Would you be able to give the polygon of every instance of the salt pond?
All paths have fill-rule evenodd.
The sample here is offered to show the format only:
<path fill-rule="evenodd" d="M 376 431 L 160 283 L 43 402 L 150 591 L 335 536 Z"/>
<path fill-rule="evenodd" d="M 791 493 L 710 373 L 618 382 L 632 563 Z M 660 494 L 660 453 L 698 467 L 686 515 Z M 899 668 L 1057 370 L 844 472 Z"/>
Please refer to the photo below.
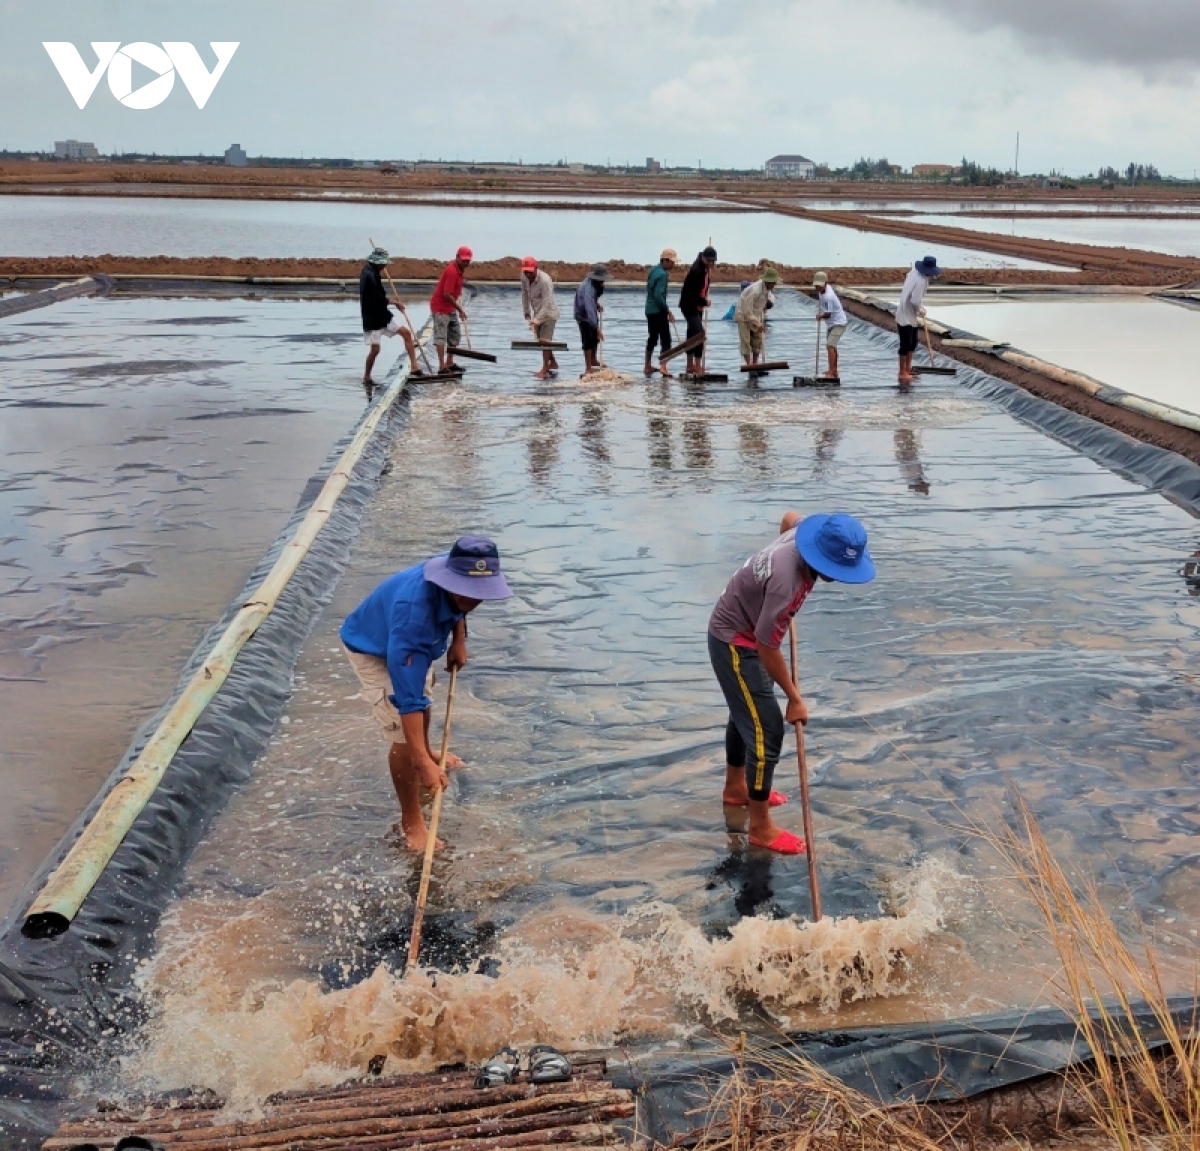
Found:
<path fill-rule="evenodd" d="M 192 646 L 221 613 L 292 513 L 306 481 L 363 410 L 362 348 L 357 307 L 351 304 L 84 299 L 6 319 L 0 325 L 0 563 L 0 771 L 0 909 L 4 909 L 117 763 L 134 731 L 166 698 Z"/>
<path fill-rule="evenodd" d="M 795 265 L 904 267 L 924 253 L 927 244 L 768 213 L 696 213 L 545 210 L 335 202 L 201 200 L 162 198 L 0 196 L 0 254 L 14 256 L 120 255 L 201 257 L 217 256 L 361 258 L 370 250 L 369 236 L 395 253 L 418 258 L 449 258 L 460 244 L 470 244 L 479 260 L 534 254 L 545 259 L 587 262 L 614 259 L 652 264 L 664 246 L 675 247 L 685 259 L 711 241 L 726 262 L 752 263 L 764 258 Z M 943 265 L 966 267 L 1045 267 L 1028 261 L 944 247 L 937 250 Z"/>
<path fill-rule="evenodd" d="M 395 1069 L 484 1056 L 503 1041 L 678 1043 L 704 1026 L 754 1028 L 759 1005 L 781 1024 L 804 1027 L 961 1016 L 1034 1001 L 1046 994 L 1033 918 L 968 823 L 996 827 L 1012 786 L 1028 798 L 1068 867 L 1098 875 L 1107 900 L 1144 913 L 1188 980 L 1200 918 L 1194 843 L 1200 752 L 1194 655 L 1200 605 L 1180 573 L 1200 534 L 1187 512 L 1021 422 L 972 389 L 973 372 L 896 391 L 894 339 L 853 320 L 845 338 L 840 392 L 795 391 L 778 373 L 753 390 L 742 384 L 535 382 L 532 362 L 503 349 L 522 330 L 515 293 L 491 289 L 471 305 L 476 345 L 504 352 L 497 366 L 470 369 L 462 386 L 420 388 L 342 585 L 301 656 L 290 709 L 254 775 L 198 849 L 142 984 L 153 1018 L 129 1054 L 126 1086 L 208 1085 L 246 1102 L 276 1088 L 345 1078 L 382 1054 Z M 813 713 L 808 736 L 827 916 L 819 929 L 788 920 L 809 910 L 805 861 L 748 850 L 737 813 L 720 809 L 725 712 L 708 663 L 704 636 L 711 606 L 737 565 L 770 538 L 786 507 L 857 512 L 867 521 L 880 578 L 866 587 L 820 586 L 799 615 L 801 674 Z M 426 929 L 432 959 L 456 974 L 397 979 L 419 864 L 399 847 L 384 749 L 336 640 L 339 621 L 380 579 L 472 530 L 497 537 L 516 595 L 471 617 L 472 661 L 460 679 L 453 745 L 469 763 L 451 784 Z M 608 363 L 637 372 L 644 329 L 639 292 L 605 295 Z M 767 351 L 807 365 L 813 327 L 811 305 L 786 292 L 772 315 Z M 737 362 L 733 325 L 714 324 L 711 366 L 731 370 Z M 794 799 L 776 817 L 798 829 L 790 739 L 776 780 Z"/>

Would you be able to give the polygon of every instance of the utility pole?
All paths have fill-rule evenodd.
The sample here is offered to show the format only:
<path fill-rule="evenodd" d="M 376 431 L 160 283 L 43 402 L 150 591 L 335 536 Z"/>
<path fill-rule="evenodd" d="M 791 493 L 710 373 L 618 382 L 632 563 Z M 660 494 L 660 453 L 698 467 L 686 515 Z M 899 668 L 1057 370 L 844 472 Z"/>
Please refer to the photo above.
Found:
<path fill-rule="evenodd" d="M 1019 156 L 1020 136 L 1019 129 L 1016 134 L 1016 149 L 1014 163 L 1014 176 L 1019 175 Z"/>

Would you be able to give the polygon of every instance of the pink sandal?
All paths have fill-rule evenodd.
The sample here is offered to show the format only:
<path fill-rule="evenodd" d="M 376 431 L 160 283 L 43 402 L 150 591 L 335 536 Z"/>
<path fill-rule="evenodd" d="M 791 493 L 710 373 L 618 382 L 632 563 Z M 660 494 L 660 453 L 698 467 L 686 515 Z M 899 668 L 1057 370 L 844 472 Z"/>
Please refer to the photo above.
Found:
<path fill-rule="evenodd" d="M 750 839 L 751 846 L 763 848 L 785 855 L 801 855 L 806 854 L 807 848 L 806 842 L 801 838 L 786 830 L 780 832 L 778 836 L 769 844 L 756 843 Z"/>

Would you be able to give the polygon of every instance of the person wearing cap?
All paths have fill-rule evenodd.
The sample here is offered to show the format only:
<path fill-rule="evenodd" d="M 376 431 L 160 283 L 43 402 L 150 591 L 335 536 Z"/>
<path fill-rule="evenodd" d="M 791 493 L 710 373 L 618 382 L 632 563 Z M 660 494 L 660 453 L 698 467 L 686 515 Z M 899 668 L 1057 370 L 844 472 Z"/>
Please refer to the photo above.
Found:
<path fill-rule="evenodd" d="M 730 807 L 749 807 L 749 842 L 783 854 L 801 854 L 808 850 L 803 839 L 775 825 L 770 808 L 786 803 L 786 796 L 771 789 L 774 770 L 780 756 L 785 724 L 807 723 L 808 710 L 780 649 L 792 619 L 818 582 L 864 583 L 874 578 L 875 568 L 867 548 L 867 531 L 857 519 L 845 514 L 803 516 L 790 510 L 781 521 L 779 538 L 747 560 L 729 582 L 710 616 L 708 638 L 710 659 L 730 712 L 725 734 L 726 768 L 723 802 Z M 781 713 L 775 694 L 777 685 L 787 697 L 786 713 Z"/>
<path fill-rule="evenodd" d="M 549 274 L 539 268 L 537 260 L 530 255 L 521 260 L 521 292 L 524 317 L 537 341 L 547 343 L 553 341 L 556 323 L 561 315 L 555 299 L 553 281 Z M 536 379 L 544 379 L 557 370 L 559 366 L 552 350 L 547 348 L 542 351 L 543 363 L 542 370 L 535 374 Z"/>
<path fill-rule="evenodd" d="M 435 556 L 387 578 L 356 607 L 340 628 L 341 642 L 375 720 L 390 743 L 389 769 L 401 809 L 401 825 L 407 846 L 414 851 L 425 850 L 429 833 L 420 804 L 420 787 L 438 790 L 449 782 L 428 746 L 433 662 L 446 653 L 448 668 L 462 668 L 468 662 L 466 616 L 483 601 L 507 599 L 512 594 L 502 573 L 496 544 L 486 537 L 469 535 L 459 538 L 447 554 Z M 459 757 L 447 756 L 448 766 L 462 766 Z"/>
<path fill-rule="evenodd" d="M 382 281 L 381 269 L 390 263 L 390 254 L 384 249 L 376 246 L 369 256 L 360 274 L 360 303 L 365 342 L 369 347 L 364 372 L 363 383 L 370 391 L 373 387 L 372 368 L 380 352 L 382 337 L 392 337 L 398 334 L 402 337 L 410 359 L 411 375 L 420 375 L 414 338 L 409 327 L 402 326 L 400 316 L 394 313 Z M 394 306 L 407 318 L 407 311 L 403 302 L 397 297 Z"/>
<path fill-rule="evenodd" d="M 705 327 L 704 314 L 710 303 L 709 294 L 712 270 L 717 260 L 717 251 L 709 245 L 700 252 L 685 276 L 679 298 L 679 306 L 686 323 L 685 339 L 690 340 L 698 336 L 702 338 L 695 348 L 688 351 L 685 371 L 689 374 L 699 374 L 703 372 Z"/>
<path fill-rule="evenodd" d="M 437 282 L 430 301 L 430 308 L 434 323 L 434 338 L 441 372 L 459 370 L 454 361 L 453 350 L 461 340 L 460 319 L 466 321 L 466 312 L 460 304 L 464 286 L 464 274 L 473 259 L 472 249 L 463 245 L 457 251 L 455 260 L 446 266 Z"/>
<path fill-rule="evenodd" d="M 827 272 L 819 271 L 814 275 L 813 286 L 817 293 L 817 319 L 826 323 L 827 373 L 824 379 L 835 382 L 840 379 L 838 364 L 839 357 L 838 346 L 847 326 L 847 317 L 839 298 L 828 280 Z"/>
<path fill-rule="evenodd" d="M 899 336 L 899 366 L 898 381 L 902 384 L 913 383 L 912 360 L 918 345 L 918 324 L 926 314 L 922 304 L 930 279 L 942 275 L 935 257 L 928 255 L 914 263 L 907 275 L 902 288 L 896 312 L 896 320 Z"/>
<path fill-rule="evenodd" d="M 610 277 L 606 265 L 597 264 L 576 290 L 574 305 L 574 316 L 579 328 L 585 361 L 584 376 L 599 368 L 599 344 L 603 337 L 601 322 L 603 307 L 598 301 L 604 290 L 604 283 Z"/>
<path fill-rule="evenodd" d="M 651 360 L 656 343 L 660 346 L 660 364 L 658 369 L 664 378 L 670 378 L 670 373 L 661 359 L 671 346 L 670 324 L 675 320 L 668 305 L 669 272 L 673 269 L 677 260 L 675 249 L 667 248 L 662 251 L 659 262 L 650 271 L 647 278 L 647 290 L 645 307 L 648 335 L 645 353 L 644 376 L 651 377 L 654 371 Z"/>
<path fill-rule="evenodd" d="M 739 334 L 739 346 L 744 366 L 754 365 L 762 358 L 763 346 L 763 334 L 767 309 L 771 306 L 770 290 L 779 282 L 779 274 L 774 268 L 766 267 L 760 278 L 742 291 L 735 310 L 735 318 Z"/>

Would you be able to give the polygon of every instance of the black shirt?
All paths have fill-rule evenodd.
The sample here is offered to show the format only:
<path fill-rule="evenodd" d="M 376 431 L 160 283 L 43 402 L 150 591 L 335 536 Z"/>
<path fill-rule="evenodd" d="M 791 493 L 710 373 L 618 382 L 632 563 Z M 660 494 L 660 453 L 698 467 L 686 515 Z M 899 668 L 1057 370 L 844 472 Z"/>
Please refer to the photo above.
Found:
<path fill-rule="evenodd" d="M 387 295 L 382 283 L 380 268 L 374 265 L 365 264 L 360 275 L 360 298 L 363 328 L 364 332 L 376 331 L 387 328 L 393 316 L 387 306 Z"/>
<path fill-rule="evenodd" d="M 708 275 L 708 268 L 702 256 L 698 256 L 690 268 L 683 282 L 679 299 L 679 307 L 685 317 L 698 315 L 709 302 L 703 293 L 706 279 Z"/>

